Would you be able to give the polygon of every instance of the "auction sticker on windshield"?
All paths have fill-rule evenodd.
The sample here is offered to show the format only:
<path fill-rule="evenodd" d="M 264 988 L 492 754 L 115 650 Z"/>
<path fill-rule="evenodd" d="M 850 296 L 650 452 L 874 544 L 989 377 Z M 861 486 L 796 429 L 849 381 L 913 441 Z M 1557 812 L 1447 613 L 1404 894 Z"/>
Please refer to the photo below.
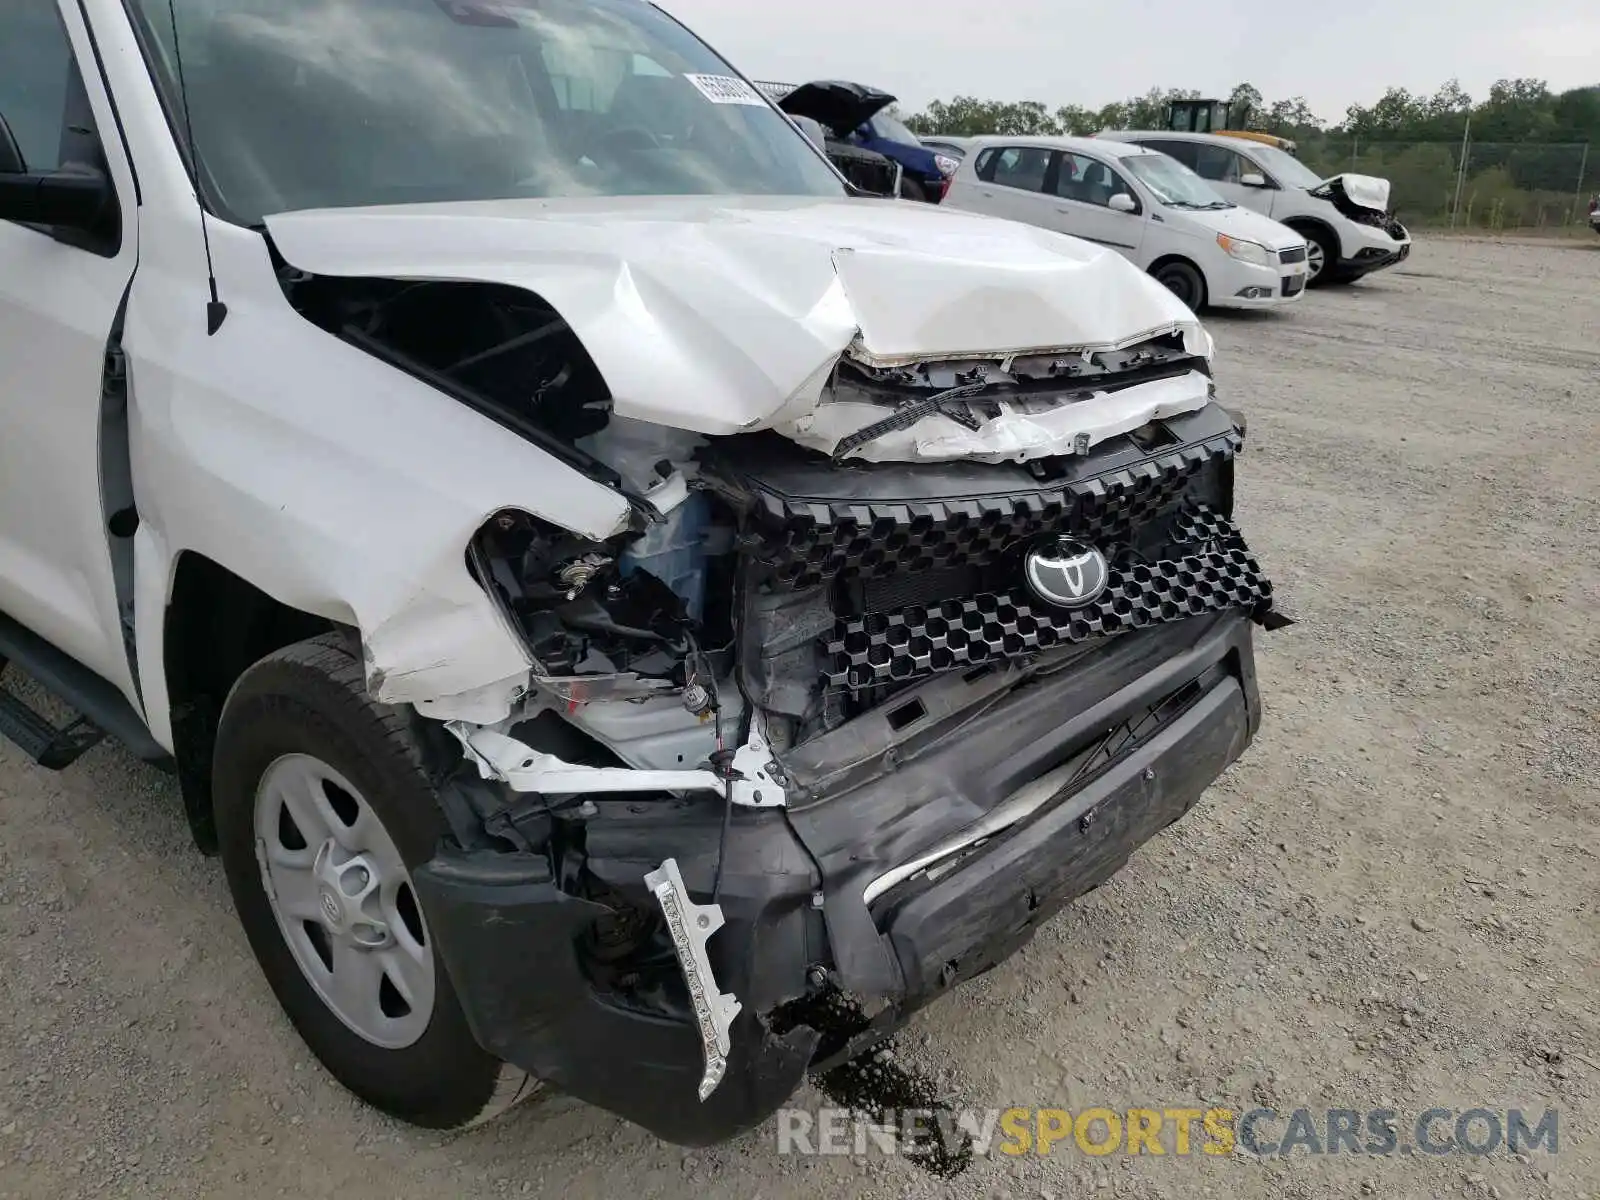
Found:
<path fill-rule="evenodd" d="M 720 75 L 700 74 L 684 74 L 685 78 L 713 103 L 768 107 L 767 102 L 752 85 L 740 78 Z"/>

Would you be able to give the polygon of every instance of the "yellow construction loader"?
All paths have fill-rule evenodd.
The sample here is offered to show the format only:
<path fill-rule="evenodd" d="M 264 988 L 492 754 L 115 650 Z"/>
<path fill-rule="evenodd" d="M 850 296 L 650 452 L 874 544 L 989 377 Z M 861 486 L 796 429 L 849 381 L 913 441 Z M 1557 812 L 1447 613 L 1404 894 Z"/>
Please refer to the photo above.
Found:
<path fill-rule="evenodd" d="M 1232 114 L 1230 102 L 1217 99 L 1183 99 L 1169 101 L 1165 127 L 1170 130 L 1184 132 L 1207 133 L 1250 140 L 1274 146 L 1292 154 L 1297 153 L 1296 143 L 1289 139 L 1261 132 L 1232 127 L 1231 116 L 1237 116 L 1239 125 L 1243 123 L 1246 112 Z"/>

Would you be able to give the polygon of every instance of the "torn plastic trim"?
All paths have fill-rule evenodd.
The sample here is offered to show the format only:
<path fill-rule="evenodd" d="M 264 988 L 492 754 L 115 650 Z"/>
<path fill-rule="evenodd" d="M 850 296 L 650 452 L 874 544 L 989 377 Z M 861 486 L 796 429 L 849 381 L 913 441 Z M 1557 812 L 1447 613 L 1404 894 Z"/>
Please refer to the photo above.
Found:
<path fill-rule="evenodd" d="M 725 923 L 720 904 L 697 905 L 689 897 L 676 861 L 668 857 L 657 869 L 646 874 L 643 879 L 661 909 L 688 991 L 701 1037 L 705 1069 L 697 1091 L 703 1104 L 723 1081 L 731 1046 L 731 1025 L 743 1007 L 734 994 L 721 991 L 707 953 L 707 942 Z"/>
<path fill-rule="evenodd" d="M 1110 341 L 1065 345 L 1056 344 L 1004 349 L 980 347 L 934 353 L 898 354 L 879 354 L 870 350 L 861 335 L 857 335 L 845 349 L 844 356 L 871 368 L 879 369 L 958 360 L 983 360 L 997 362 L 1003 370 L 1009 371 L 1016 359 L 1081 356 L 1120 351 L 1160 337 L 1180 336 L 1188 353 L 1207 360 L 1214 354 L 1214 340 L 1196 319 L 1149 327 L 1140 332 Z"/>
<path fill-rule="evenodd" d="M 847 445 L 860 431 L 884 420 L 884 408 L 859 401 L 840 401 L 820 407 L 781 432 L 808 447 L 845 458 L 874 462 L 966 460 L 993 463 L 1020 462 L 1061 455 L 1081 455 L 1108 439 L 1136 430 L 1152 421 L 1203 409 L 1212 396 L 1212 380 L 1197 370 L 1180 377 L 1154 380 L 1114 391 L 1096 391 L 1087 399 L 1066 402 L 1042 412 L 1029 412 L 1003 395 L 992 398 L 1001 413 L 972 429 L 944 412 L 929 413 L 904 428 L 887 431 L 867 442 Z"/>
<path fill-rule="evenodd" d="M 752 808 L 786 807 L 788 794 L 778 777 L 779 769 L 757 719 L 753 721 L 745 743 L 733 751 L 726 776 L 713 769 L 667 770 L 588 766 L 569 762 L 491 728 L 460 721 L 446 722 L 446 728 L 461 743 L 465 758 L 474 765 L 483 779 L 502 782 L 516 792 L 546 795 L 565 795 L 708 791 L 726 795 L 732 804 Z"/>

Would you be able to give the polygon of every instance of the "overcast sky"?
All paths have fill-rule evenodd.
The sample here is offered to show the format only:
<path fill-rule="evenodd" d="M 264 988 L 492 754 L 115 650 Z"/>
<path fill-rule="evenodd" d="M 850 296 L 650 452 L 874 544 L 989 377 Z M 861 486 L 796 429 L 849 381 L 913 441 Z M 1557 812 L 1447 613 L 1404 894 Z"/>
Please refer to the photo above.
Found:
<path fill-rule="evenodd" d="M 1169 0 L 1118 0 L 1094 5 L 1075 0 L 733 0 L 659 0 L 751 78 L 787 82 L 843 77 L 896 93 L 908 113 L 954 95 L 1099 106 L 1158 86 L 1191 88 L 1223 97 L 1237 81 L 1253 82 L 1269 101 L 1300 94 L 1323 120 L 1339 120 L 1350 103 L 1371 103 L 1390 85 L 1428 93 L 1454 75 L 1476 100 L 1500 77 L 1544 77 L 1555 91 L 1600 82 L 1600 0 Z"/>

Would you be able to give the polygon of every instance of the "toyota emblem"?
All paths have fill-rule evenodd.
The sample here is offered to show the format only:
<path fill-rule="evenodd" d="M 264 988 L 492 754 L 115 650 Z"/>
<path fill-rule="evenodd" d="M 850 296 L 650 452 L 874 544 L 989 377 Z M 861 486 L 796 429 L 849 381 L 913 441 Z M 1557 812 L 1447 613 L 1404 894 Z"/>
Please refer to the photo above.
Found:
<path fill-rule="evenodd" d="M 1028 551 L 1024 561 L 1025 576 L 1030 590 L 1046 603 L 1063 608 L 1079 608 L 1091 604 L 1103 594 L 1109 581 L 1109 569 L 1104 555 L 1093 547 L 1071 538 L 1059 537 L 1043 542 Z"/>

